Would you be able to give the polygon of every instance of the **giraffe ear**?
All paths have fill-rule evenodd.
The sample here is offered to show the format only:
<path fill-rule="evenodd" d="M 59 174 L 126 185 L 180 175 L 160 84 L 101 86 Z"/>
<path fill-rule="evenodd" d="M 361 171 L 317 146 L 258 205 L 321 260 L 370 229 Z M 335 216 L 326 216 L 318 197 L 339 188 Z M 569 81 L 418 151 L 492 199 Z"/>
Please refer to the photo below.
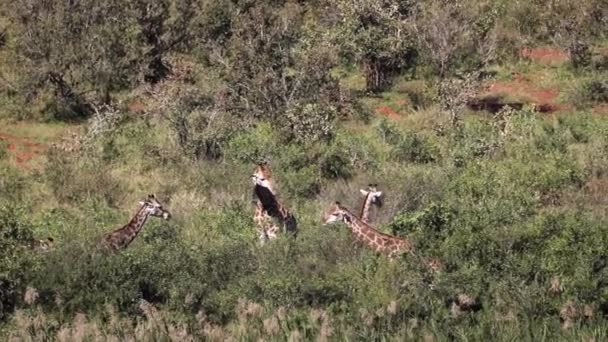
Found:
<path fill-rule="evenodd" d="M 143 206 L 147 203 L 143 201 L 139 201 L 139 203 L 142 207 Z"/>
<path fill-rule="evenodd" d="M 360 188 L 360 192 L 365 196 L 367 196 L 367 195 L 369 192 L 365 190 L 361 189 Z"/>
<path fill-rule="evenodd" d="M 384 193 L 380 191 L 378 192 L 377 193 L 377 197 L 381 197 L 383 194 Z"/>

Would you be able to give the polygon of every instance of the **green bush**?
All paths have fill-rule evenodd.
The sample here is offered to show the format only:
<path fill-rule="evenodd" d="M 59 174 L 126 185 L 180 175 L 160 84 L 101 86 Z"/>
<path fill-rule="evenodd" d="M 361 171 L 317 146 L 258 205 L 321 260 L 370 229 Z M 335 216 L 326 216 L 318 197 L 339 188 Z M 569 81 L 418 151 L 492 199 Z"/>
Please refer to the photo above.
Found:
<path fill-rule="evenodd" d="M 344 147 L 335 145 L 330 148 L 320 157 L 319 166 L 321 174 L 324 178 L 331 179 L 337 179 L 341 178 L 346 179 L 350 178 L 353 174 L 354 170 L 354 166 L 349 159 L 348 150 Z"/>
<path fill-rule="evenodd" d="M 51 150 L 48 155 L 48 165 L 45 176 L 56 198 L 61 202 L 72 203 L 82 201 L 89 199 L 101 199 L 112 205 L 116 205 L 124 195 L 124 192 L 120 191 L 121 184 L 116 178 L 111 175 L 111 166 L 103 161 L 94 157 L 86 160 L 74 155 L 63 154 L 60 150 L 55 151 Z"/>
<path fill-rule="evenodd" d="M 294 141 L 297 143 L 308 143 L 323 140 L 327 141 L 332 138 L 336 117 L 336 111 L 331 105 L 323 104 L 310 103 L 302 105 L 296 106 L 288 109 L 284 116 L 285 120 L 283 129 L 285 138 L 289 141 Z"/>
<path fill-rule="evenodd" d="M 416 81 L 410 81 L 397 83 L 394 88 L 394 90 L 404 94 L 408 97 L 409 102 L 413 109 L 418 110 L 425 109 L 431 106 L 434 102 L 437 96 L 434 89 L 429 86 L 427 82 L 418 80 Z"/>
<path fill-rule="evenodd" d="M 11 314 L 16 304 L 20 303 L 22 294 L 25 287 L 28 274 L 33 267 L 31 257 L 28 251 L 32 244 L 34 238 L 32 224 L 26 220 L 27 212 L 24 208 L 12 206 L 0 205 L 0 321 L 5 320 L 7 316 Z"/>
<path fill-rule="evenodd" d="M 605 80 L 599 79 L 593 79 L 584 82 L 579 86 L 570 94 L 570 98 L 573 103 L 578 107 L 583 108 L 592 105 L 602 103 L 608 103 L 608 84 Z"/>
<path fill-rule="evenodd" d="M 438 158 L 438 151 L 431 141 L 425 137 L 415 133 L 410 132 L 403 135 L 400 140 L 396 143 L 391 152 L 392 158 L 401 162 L 424 163 L 430 163 L 436 161 Z"/>

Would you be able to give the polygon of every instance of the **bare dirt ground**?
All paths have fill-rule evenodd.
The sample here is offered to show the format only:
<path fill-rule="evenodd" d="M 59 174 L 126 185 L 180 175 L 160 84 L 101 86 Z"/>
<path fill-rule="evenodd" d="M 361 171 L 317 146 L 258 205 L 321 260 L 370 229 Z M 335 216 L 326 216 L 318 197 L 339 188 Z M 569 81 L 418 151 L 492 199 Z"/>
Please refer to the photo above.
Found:
<path fill-rule="evenodd" d="M 493 96 L 514 99 L 511 101 L 522 105 L 527 103 L 535 105 L 537 111 L 544 113 L 549 113 L 571 108 L 567 105 L 556 102 L 560 92 L 558 89 L 546 88 L 542 88 L 537 86 L 530 80 L 523 75 L 519 74 L 513 74 L 513 80 L 507 81 L 495 81 L 488 84 L 482 94 L 485 98 Z"/>

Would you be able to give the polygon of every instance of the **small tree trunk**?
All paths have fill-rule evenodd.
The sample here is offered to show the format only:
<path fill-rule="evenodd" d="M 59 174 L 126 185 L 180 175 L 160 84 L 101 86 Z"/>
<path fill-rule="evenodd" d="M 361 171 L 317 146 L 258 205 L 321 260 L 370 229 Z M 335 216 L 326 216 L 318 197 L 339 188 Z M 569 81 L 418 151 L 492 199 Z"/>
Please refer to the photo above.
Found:
<path fill-rule="evenodd" d="M 370 92 L 376 93 L 382 91 L 384 86 L 385 76 L 381 63 L 379 63 L 377 59 L 372 57 L 367 57 L 363 62 L 363 66 L 366 79 L 366 90 Z"/>

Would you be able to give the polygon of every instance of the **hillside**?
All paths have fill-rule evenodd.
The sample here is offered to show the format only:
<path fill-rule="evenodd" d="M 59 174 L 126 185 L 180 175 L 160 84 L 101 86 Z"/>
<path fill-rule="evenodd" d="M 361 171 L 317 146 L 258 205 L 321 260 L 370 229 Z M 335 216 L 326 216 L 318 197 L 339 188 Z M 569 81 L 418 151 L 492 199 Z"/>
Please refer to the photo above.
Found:
<path fill-rule="evenodd" d="M 299 1 L 113 0 L 51 1 L 0 4 L 0 339 L 12 341 L 164 340 L 169 341 L 421 340 L 425 341 L 548 340 L 602 341 L 608 339 L 608 109 L 608 5 L 602 0 L 559 1 L 546 8 L 543 4 L 500 1 Z M 369 226 L 363 224 L 359 213 L 369 198 Z M 401 249 L 395 254 L 374 251 L 395 242 Z M 141 228 L 139 232 L 112 232 L 124 226 Z"/>

